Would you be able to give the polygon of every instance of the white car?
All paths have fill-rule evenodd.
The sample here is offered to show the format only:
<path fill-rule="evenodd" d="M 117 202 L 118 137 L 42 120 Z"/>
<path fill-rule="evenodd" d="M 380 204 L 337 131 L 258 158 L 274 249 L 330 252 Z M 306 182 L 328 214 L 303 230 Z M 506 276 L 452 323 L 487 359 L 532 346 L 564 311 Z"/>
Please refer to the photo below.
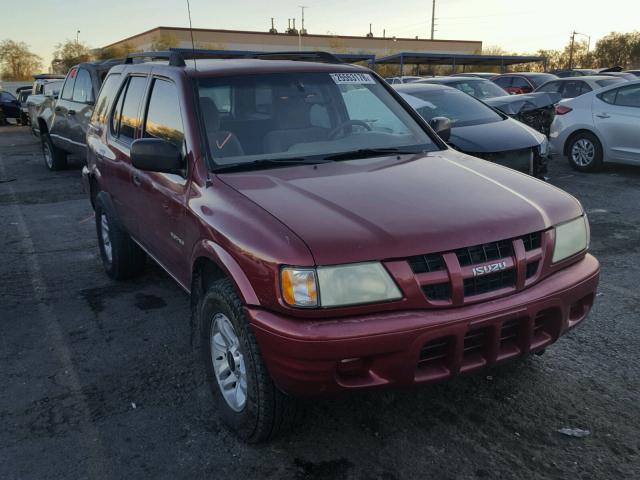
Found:
<path fill-rule="evenodd" d="M 573 167 L 581 171 L 594 171 L 599 169 L 604 162 L 616 162 L 640 165 L 640 80 L 611 86 L 590 92 L 572 99 L 562 100 L 556 107 L 556 115 L 551 126 L 549 137 L 552 152 L 566 156 Z"/>

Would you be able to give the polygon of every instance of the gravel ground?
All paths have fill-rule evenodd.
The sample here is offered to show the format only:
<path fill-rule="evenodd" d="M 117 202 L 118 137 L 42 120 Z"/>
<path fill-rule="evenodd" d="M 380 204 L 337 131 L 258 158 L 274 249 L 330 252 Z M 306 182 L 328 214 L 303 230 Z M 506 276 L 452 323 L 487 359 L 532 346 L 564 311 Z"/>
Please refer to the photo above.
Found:
<path fill-rule="evenodd" d="M 297 432 L 271 444 L 256 447 L 240 444 L 221 426 L 189 344 L 188 298 L 161 269 L 151 264 L 146 275 L 132 282 L 115 283 L 106 278 L 99 260 L 91 207 L 82 191 L 78 163 L 59 173 L 46 172 L 38 144 L 24 127 L 0 127 L 0 427 L 0 479 L 143 478 L 404 479 L 417 478 L 450 479 L 640 479 L 640 379 L 638 361 L 640 313 L 640 168 L 614 166 L 597 175 L 573 173 L 562 159 L 556 159 L 551 166 L 551 182 L 577 196 L 591 215 L 592 250 L 603 265 L 600 293 L 589 319 L 538 357 L 529 358 L 434 386 L 398 392 L 375 392 L 308 404 L 306 419 Z M 577 439 L 557 432 L 564 427 L 588 430 L 590 435 Z"/>

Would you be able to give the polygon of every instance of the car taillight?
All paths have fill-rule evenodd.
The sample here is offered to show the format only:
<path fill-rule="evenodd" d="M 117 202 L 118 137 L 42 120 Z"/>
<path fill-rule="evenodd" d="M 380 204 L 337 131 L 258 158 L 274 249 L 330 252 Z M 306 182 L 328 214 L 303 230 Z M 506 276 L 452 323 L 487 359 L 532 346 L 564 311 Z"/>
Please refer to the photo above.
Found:
<path fill-rule="evenodd" d="M 555 107 L 555 111 L 557 115 L 563 115 L 572 111 L 572 108 L 562 105 L 558 105 Z"/>

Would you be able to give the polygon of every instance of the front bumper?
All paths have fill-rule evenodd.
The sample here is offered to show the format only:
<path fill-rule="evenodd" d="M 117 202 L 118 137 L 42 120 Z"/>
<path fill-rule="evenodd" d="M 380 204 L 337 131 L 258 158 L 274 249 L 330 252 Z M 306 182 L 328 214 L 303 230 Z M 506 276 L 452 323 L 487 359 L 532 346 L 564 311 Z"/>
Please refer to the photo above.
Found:
<path fill-rule="evenodd" d="M 584 258 L 525 290 L 507 297 L 468 306 L 439 310 L 402 311 L 319 321 L 311 321 L 282 316 L 268 311 L 252 308 L 247 309 L 251 324 L 269 371 L 277 386 L 285 392 L 298 396 L 315 396 L 360 389 L 432 383 L 545 348 L 584 319 L 592 307 L 599 279 L 599 262 L 588 253 Z"/>

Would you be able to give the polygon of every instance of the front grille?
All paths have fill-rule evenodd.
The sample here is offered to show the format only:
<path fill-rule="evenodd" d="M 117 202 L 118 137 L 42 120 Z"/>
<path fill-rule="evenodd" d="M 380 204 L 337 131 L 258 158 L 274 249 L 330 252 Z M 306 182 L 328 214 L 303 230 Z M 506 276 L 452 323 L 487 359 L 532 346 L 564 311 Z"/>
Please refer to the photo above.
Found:
<path fill-rule="evenodd" d="M 501 240 L 457 249 L 450 252 L 438 252 L 414 256 L 407 259 L 412 272 L 420 276 L 418 280 L 425 297 L 430 301 L 447 302 L 454 305 L 464 304 L 467 298 L 507 289 L 515 289 L 519 278 L 518 271 L 521 264 L 524 271 L 522 275 L 525 280 L 534 279 L 538 273 L 542 264 L 543 246 L 543 232 L 534 232 L 516 238 Z M 503 270 L 482 275 L 483 269 L 477 269 L 473 267 L 486 267 L 497 262 Z M 454 254 L 462 271 L 462 277 L 453 270 L 448 272 L 449 268 L 458 269 L 451 254 Z M 527 256 L 523 258 L 522 250 L 516 251 L 517 241 L 521 241 Z"/>
<path fill-rule="evenodd" d="M 486 293 L 501 289 L 515 286 L 516 277 L 515 273 L 515 269 L 510 269 L 481 276 L 464 279 L 464 296 L 472 296 Z"/>
<path fill-rule="evenodd" d="M 542 232 L 535 232 L 521 237 L 524 245 L 525 251 L 530 251 L 541 247 Z"/>
<path fill-rule="evenodd" d="M 511 168 L 525 173 L 532 174 L 532 169 L 534 154 L 532 148 L 523 149 L 499 152 L 476 152 L 472 153 L 473 156 Z"/>
<path fill-rule="evenodd" d="M 436 284 L 432 284 L 423 286 L 423 290 L 426 296 L 431 300 L 448 300 L 450 297 L 450 288 L 449 283 L 440 283 Z"/>
<path fill-rule="evenodd" d="M 527 264 L 526 271 L 526 278 L 528 279 L 535 275 L 538 269 L 539 265 L 539 261 L 535 261 Z"/>
<path fill-rule="evenodd" d="M 455 250 L 455 253 L 461 266 L 466 266 L 474 264 L 478 264 L 500 259 L 511 256 L 513 253 L 513 248 L 511 240 L 504 240 L 502 241 L 484 244 L 474 246 Z"/>
<path fill-rule="evenodd" d="M 444 261 L 442 255 L 438 254 L 428 254 L 426 255 L 421 255 L 412 257 L 408 259 L 413 272 L 417 274 L 431 272 L 445 269 Z"/>

